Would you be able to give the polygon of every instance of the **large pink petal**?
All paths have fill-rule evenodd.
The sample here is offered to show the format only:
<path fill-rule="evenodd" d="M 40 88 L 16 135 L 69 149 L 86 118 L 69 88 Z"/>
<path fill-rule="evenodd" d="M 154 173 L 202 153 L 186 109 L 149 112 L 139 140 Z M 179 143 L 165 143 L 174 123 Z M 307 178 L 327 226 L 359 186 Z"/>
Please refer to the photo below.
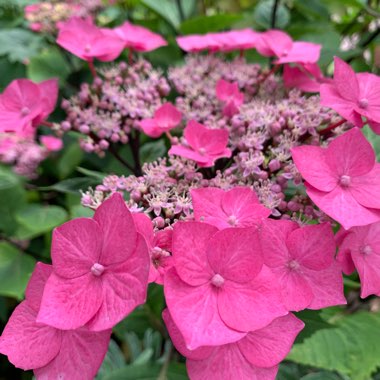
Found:
<path fill-rule="evenodd" d="M 352 183 L 349 190 L 353 196 L 362 206 L 370 208 L 380 209 L 380 196 L 379 198 L 380 190 L 380 164 L 375 164 L 374 168 L 367 174 L 360 176 L 352 178 Z"/>
<path fill-rule="evenodd" d="M 261 272 L 253 281 L 246 283 L 238 283 L 227 280 L 221 288 L 218 294 L 218 304 L 220 316 L 225 323 L 232 328 L 247 332 L 259 329 L 265 327 L 276 318 L 287 314 L 288 312 L 281 302 L 280 291 L 277 284 L 277 280 L 269 268 L 264 266 Z"/>
<path fill-rule="evenodd" d="M 128 259 L 123 263 L 119 263 L 108 267 L 101 277 L 102 283 L 102 303 L 92 320 L 88 324 L 88 328 L 93 331 L 99 331 L 111 328 L 113 327 L 130 313 L 137 306 L 143 304 L 146 300 L 150 263 L 150 259 L 145 240 L 139 235 L 136 249 Z"/>
<path fill-rule="evenodd" d="M 339 250 L 336 258 L 337 262 L 341 265 L 343 273 L 348 275 L 354 272 L 355 266 L 351 256 L 352 244 L 356 241 L 356 237 L 354 233 L 350 230 L 346 231 L 342 227 L 336 235 L 336 239 Z M 365 227 L 356 227 L 359 228 L 367 228 Z"/>
<path fill-rule="evenodd" d="M 364 99 L 368 102 L 368 106 L 365 108 L 360 108 L 360 106 L 357 107 L 356 111 L 364 116 L 377 122 L 380 122 L 380 101 L 379 103 L 380 95 L 380 80 L 379 76 L 369 73 L 360 73 L 356 75 L 359 82 L 360 94 L 360 100 Z"/>
<path fill-rule="evenodd" d="M 43 292 L 46 282 L 51 274 L 53 270 L 52 266 L 39 262 L 38 262 L 35 267 L 26 289 L 25 292 L 25 297 L 27 301 L 29 306 L 33 308 L 37 313 L 39 309 Z"/>
<path fill-rule="evenodd" d="M 318 44 L 307 42 L 300 41 L 298 42 L 294 42 L 289 52 L 280 57 L 276 62 L 278 64 L 290 63 L 295 62 L 314 63 L 319 60 L 321 48 L 322 46 Z"/>
<path fill-rule="evenodd" d="M 102 302 L 102 285 L 101 280 L 90 273 L 77 278 L 70 279 L 62 278 L 53 272 L 46 283 L 41 303 L 41 307 L 36 321 L 64 330 L 75 329 L 85 325 L 95 314 L 99 308 Z"/>
<path fill-rule="evenodd" d="M 180 111 L 174 106 L 170 102 L 166 103 L 165 103 L 159 108 L 155 111 L 154 117 L 157 123 L 164 131 L 169 130 L 177 126 L 181 121 L 182 116 Z"/>
<path fill-rule="evenodd" d="M 132 215 L 136 228 L 137 232 L 139 232 L 144 238 L 147 244 L 149 250 L 153 248 L 154 240 L 154 233 L 152 221 L 145 213 L 133 213 Z"/>
<path fill-rule="evenodd" d="M 171 339 L 176 349 L 185 357 L 189 359 L 198 360 L 204 359 L 210 356 L 214 349 L 213 347 L 207 346 L 201 347 L 195 350 L 189 350 L 186 346 L 185 341 L 181 333 L 178 328 L 175 324 L 167 308 L 163 311 L 162 316 L 169 333 Z"/>
<path fill-rule="evenodd" d="M 287 240 L 287 245 L 291 256 L 297 260 L 302 265 L 310 269 L 318 270 L 327 268 L 332 264 L 335 255 L 336 249 L 334 237 L 330 224 L 325 223 L 323 224 L 306 226 L 295 230 L 290 234 Z"/>
<path fill-rule="evenodd" d="M 228 379 L 251 380 L 274 380 L 277 373 L 278 367 L 266 368 L 258 368 L 249 363 L 240 350 L 237 344 L 229 344 L 220 347 L 216 347 L 210 357 L 202 360 L 187 360 L 187 368 L 189 376 L 192 380 L 213 380 Z"/>
<path fill-rule="evenodd" d="M 298 228 L 297 223 L 284 220 L 280 220 L 266 219 L 262 224 L 259 233 L 265 264 L 271 267 L 283 266 L 288 261 L 290 257 L 286 241 L 291 232 Z"/>
<path fill-rule="evenodd" d="M 53 236 L 51 253 L 54 270 L 57 274 L 65 278 L 75 278 L 90 272 L 90 270 L 93 264 L 99 262 L 99 259 L 102 247 L 102 233 L 98 225 L 93 219 L 87 218 L 78 218 L 65 223 L 53 231 Z"/>
<path fill-rule="evenodd" d="M 208 242 L 207 249 L 207 257 L 211 267 L 215 273 L 221 275 L 224 279 L 243 283 L 252 280 L 261 270 L 263 263 L 263 257 L 258 233 L 256 228 L 228 228 L 214 234 Z"/>
<path fill-rule="evenodd" d="M 338 187 L 331 192 L 322 192 L 306 184 L 306 189 L 307 193 L 313 202 L 324 212 L 332 218 L 339 222 L 346 230 L 354 226 L 366 225 L 380 220 L 380 210 L 366 208 L 359 204 L 353 197 L 350 192 Z"/>
<path fill-rule="evenodd" d="M 94 219 L 99 224 L 102 231 L 103 242 L 102 253 L 100 259 L 101 265 L 107 265 L 125 261 L 135 250 L 137 234 L 135 225 L 131 213 L 128 209 L 121 194 L 115 192 L 110 198 L 103 202 L 95 212 Z"/>
<path fill-rule="evenodd" d="M 123 50 L 125 45 L 123 40 L 118 37 L 103 35 L 93 40 L 91 48 L 89 55 L 92 57 L 96 58 L 101 61 L 106 62 L 112 61 L 116 59 L 120 55 Z"/>
<path fill-rule="evenodd" d="M 246 334 L 230 328 L 223 322 L 219 315 L 217 301 L 217 291 L 211 284 L 206 284 L 199 286 L 191 286 L 182 281 L 173 268 L 165 273 L 164 282 L 164 289 L 167 305 L 174 322 L 183 336 L 185 340 L 187 348 L 193 350 L 203 346 L 212 346 L 224 344 L 236 341 L 242 338 Z"/>
<path fill-rule="evenodd" d="M 207 257 L 207 249 L 210 239 L 218 232 L 217 228 L 208 224 L 200 222 L 179 222 L 175 224 L 173 231 L 172 252 L 175 267 L 180 278 L 189 285 L 200 285 L 208 282 L 214 274 L 209 264 Z"/>
<path fill-rule="evenodd" d="M 78 34 L 75 30 L 69 31 L 71 30 L 62 29 L 59 33 L 58 37 L 56 41 L 58 45 L 71 53 L 84 60 L 92 60 L 86 56 L 84 48 L 89 41 L 79 41 L 82 43 L 78 43 Z M 90 40 L 90 37 L 87 39 Z"/>
<path fill-rule="evenodd" d="M 158 125 L 155 119 L 150 118 L 146 119 L 145 119 L 140 122 L 140 126 L 144 133 L 148 136 L 154 138 L 161 136 L 164 132 Z"/>
<path fill-rule="evenodd" d="M 35 375 L 38 379 L 45 380 L 67 379 L 74 380 L 94 379 L 102 363 L 107 351 L 111 333 L 111 330 L 108 330 L 96 333 L 87 331 L 86 329 L 80 329 L 73 331 L 66 331 L 62 333 L 62 344 L 59 353 L 49 364 L 44 367 L 34 370 Z"/>
<path fill-rule="evenodd" d="M 371 145 L 360 130 L 358 128 L 354 128 L 333 140 L 329 145 L 326 152 L 326 159 L 333 172 L 340 176 L 345 175 L 353 177 L 367 174 L 375 166 L 375 154 Z M 320 188 L 310 183 L 313 187 Z M 321 187 L 320 190 L 324 190 Z"/>
<path fill-rule="evenodd" d="M 40 82 L 38 85 L 40 89 L 41 95 L 42 100 L 43 99 L 42 105 L 43 109 L 43 112 L 41 116 L 42 119 L 46 118 L 48 115 L 54 111 L 57 102 L 58 96 L 58 78 L 53 78 Z"/>
<path fill-rule="evenodd" d="M 230 99 L 232 97 L 239 93 L 239 89 L 238 84 L 237 82 L 230 82 L 223 80 L 225 79 L 221 79 L 217 82 L 216 87 L 216 95 L 219 100 L 226 101 Z"/>
<path fill-rule="evenodd" d="M 61 331 L 42 324 L 36 323 L 37 312 L 29 305 L 26 300 L 16 307 L 7 324 L 0 338 L 0 352 L 8 357 L 9 361 L 17 367 L 26 370 L 28 370 L 44 366 L 58 354 L 61 346 Z"/>
<path fill-rule="evenodd" d="M 258 40 L 257 49 L 261 54 L 266 56 L 275 55 L 278 57 L 288 53 L 292 49 L 293 42 L 290 36 L 286 33 L 280 30 L 270 30 L 260 34 L 261 39 L 264 43 L 264 47 L 260 41 L 260 37 Z"/>
<path fill-rule="evenodd" d="M 334 57 L 334 84 L 342 97 L 353 102 L 357 102 L 359 95 L 359 86 L 357 78 L 355 73 L 351 66 L 338 57 Z"/>
<path fill-rule="evenodd" d="M 313 186 L 318 189 L 324 191 L 331 191 L 337 186 L 338 180 L 338 176 L 330 167 L 327 163 L 326 156 L 326 149 L 315 146 L 304 145 L 292 148 L 291 152 L 294 163 L 304 179 Z"/>
<path fill-rule="evenodd" d="M 315 78 L 311 77 L 301 69 L 297 67 L 292 67 L 289 65 L 284 65 L 283 76 L 284 83 L 287 88 L 297 88 L 305 92 L 319 92 L 320 88 L 320 84 Z"/>
<path fill-rule="evenodd" d="M 256 366 L 265 368 L 272 367 L 279 364 L 287 355 L 290 351 L 295 339 L 297 335 L 304 327 L 304 323 L 293 315 L 289 313 L 288 315 L 275 319 L 272 323 L 262 329 L 251 332 L 244 338 L 237 343 L 243 354 L 250 363 Z"/>
<path fill-rule="evenodd" d="M 207 165 L 208 164 L 210 160 L 210 156 L 206 155 L 203 155 L 187 147 L 185 147 L 181 145 L 173 145 L 168 152 L 169 155 L 175 155 L 186 158 L 190 160 L 194 161 L 199 164 L 203 164 Z"/>
<path fill-rule="evenodd" d="M 338 263 L 333 263 L 329 268 L 319 271 L 315 271 L 307 269 L 304 269 L 305 276 L 314 294 L 313 300 L 307 308 L 314 309 L 320 309 L 337 305 L 343 305 L 347 303 L 343 291 L 343 282 L 342 269 Z"/>

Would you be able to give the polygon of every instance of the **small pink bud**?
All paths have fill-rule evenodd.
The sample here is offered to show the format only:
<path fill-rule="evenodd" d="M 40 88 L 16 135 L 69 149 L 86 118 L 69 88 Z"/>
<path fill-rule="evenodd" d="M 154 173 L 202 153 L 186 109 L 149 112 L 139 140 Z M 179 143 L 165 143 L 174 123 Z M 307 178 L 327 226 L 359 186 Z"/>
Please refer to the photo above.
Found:
<path fill-rule="evenodd" d="M 98 277 L 101 276 L 105 269 L 106 268 L 102 265 L 98 263 L 95 263 L 91 268 L 91 272 L 93 275 Z"/>
<path fill-rule="evenodd" d="M 269 162 L 268 166 L 271 172 L 273 172 L 279 170 L 281 168 L 281 164 L 279 160 L 275 159 L 274 159 Z"/>
<path fill-rule="evenodd" d="M 350 186 L 351 182 L 351 177 L 347 175 L 342 175 L 340 178 L 339 182 L 342 187 L 346 188 Z"/>
<path fill-rule="evenodd" d="M 225 281 L 223 277 L 219 274 L 216 274 L 212 277 L 211 282 L 212 284 L 217 287 L 221 287 L 223 285 Z"/>

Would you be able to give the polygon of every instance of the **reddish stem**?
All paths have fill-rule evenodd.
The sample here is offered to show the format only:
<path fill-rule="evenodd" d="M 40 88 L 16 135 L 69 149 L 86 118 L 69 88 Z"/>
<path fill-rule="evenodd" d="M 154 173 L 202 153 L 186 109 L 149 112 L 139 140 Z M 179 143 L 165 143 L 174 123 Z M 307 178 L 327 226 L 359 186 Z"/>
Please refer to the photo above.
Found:
<path fill-rule="evenodd" d="M 271 70 L 266 73 L 257 83 L 258 87 L 259 86 L 270 76 L 276 72 L 277 72 L 281 65 L 276 65 L 274 66 L 273 66 Z"/>
<path fill-rule="evenodd" d="M 240 49 L 239 53 L 239 57 L 242 58 L 244 57 L 245 53 L 246 52 L 242 49 Z"/>
<path fill-rule="evenodd" d="M 88 61 L 88 65 L 90 70 L 93 77 L 95 78 L 97 77 L 97 73 L 93 62 L 92 60 L 90 61 Z"/>
<path fill-rule="evenodd" d="M 329 132 L 339 126 L 346 122 L 346 120 L 342 118 L 342 119 L 335 123 L 330 125 L 324 129 L 320 131 L 319 132 L 320 135 L 323 135 Z"/>
<path fill-rule="evenodd" d="M 53 123 L 46 121 L 41 121 L 40 124 L 41 126 L 45 126 L 51 128 L 53 127 Z"/>
<path fill-rule="evenodd" d="M 133 49 L 131 48 L 129 48 L 128 57 L 128 61 L 130 65 L 133 64 Z"/>

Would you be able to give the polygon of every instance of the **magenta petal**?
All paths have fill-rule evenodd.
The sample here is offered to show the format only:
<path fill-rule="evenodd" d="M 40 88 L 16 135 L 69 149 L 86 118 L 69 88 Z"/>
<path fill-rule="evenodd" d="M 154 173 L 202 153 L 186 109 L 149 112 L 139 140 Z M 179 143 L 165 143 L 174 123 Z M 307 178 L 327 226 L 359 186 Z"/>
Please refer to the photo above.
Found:
<path fill-rule="evenodd" d="M 111 330 L 102 331 L 98 333 L 90 332 L 85 329 L 79 329 L 74 331 L 68 331 L 62 332 L 62 344 L 58 355 L 49 363 L 45 366 L 34 370 L 35 376 L 39 379 L 49 380 L 62 379 L 79 380 L 94 379 L 102 363 L 108 348 L 108 345 L 110 340 Z"/>
<path fill-rule="evenodd" d="M 170 155 L 175 155 L 183 157 L 188 159 L 194 161 L 199 164 L 203 164 L 207 165 L 209 164 L 210 157 L 206 155 L 202 155 L 199 153 L 189 148 L 185 147 L 181 145 L 173 145 L 170 149 L 168 153 Z"/>
<path fill-rule="evenodd" d="M 298 42 L 294 42 L 289 52 L 280 57 L 279 58 L 276 63 L 279 64 L 290 63 L 294 62 L 315 63 L 319 60 L 321 48 L 322 46 L 318 44 L 307 42 L 300 41 Z"/>
<path fill-rule="evenodd" d="M 154 117 L 159 126 L 164 130 L 168 130 L 173 128 L 177 126 L 181 121 L 182 116 L 180 111 L 172 104 L 170 102 L 166 103 L 165 103 L 155 111 Z"/>
<path fill-rule="evenodd" d="M 314 78 L 309 77 L 306 73 L 297 67 L 292 67 L 288 65 L 284 65 L 283 76 L 284 83 L 287 88 L 297 88 L 304 92 L 319 92 L 320 88 L 320 83 Z"/>
<path fill-rule="evenodd" d="M 210 265 L 214 272 L 220 275 L 225 279 L 237 282 L 246 282 L 252 280 L 261 270 L 263 263 L 263 257 L 258 233 L 256 228 L 229 228 L 218 232 L 209 239 L 207 247 L 207 257 Z"/>
<path fill-rule="evenodd" d="M 230 281 L 226 281 L 218 294 L 218 304 L 220 316 L 225 323 L 232 328 L 247 332 L 259 329 L 265 327 L 276 318 L 287 314 L 288 312 L 283 305 L 280 296 L 280 291 L 277 285 L 277 280 L 273 274 L 265 265 L 258 276 L 252 281 L 245 283 L 239 283 Z"/>
<path fill-rule="evenodd" d="M 164 132 L 157 124 L 157 123 L 155 119 L 149 118 L 150 119 L 145 119 L 140 122 L 140 126 L 144 133 L 148 136 L 154 138 L 161 136 Z"/>
<path fill-rule="evenodd" d="M 358 101 L 359 93 L 359 86 L 357 78 L 355 73 L 351 66 L 338 57 L 334 57 L 334 83 L 340 95 L 344 98 L 353 102 Z"/>
<path fill-rule="evenodd" d="M 331 191 L 338 185 L 338 176 L 330 167 L 327 163 L 326 156 L 326 149 L 314 146 L 305 145 L 292 148 L 291 152 L 294 163 L 304 179 L 313 186 L 318 189 L 324 191 Z"/>
<path fill-rule="evenodd" d="M 213 235 L 218 232 L 217 228 L 208 224 L 199 222 L 179 222 L 174 225 L 172 245 L 172 253 L 175 267 L 180 278 L 189 285 L 199 285 L 204 284 L 209 281 L 214 274 L 207 260 L 207 250 L 208 244 Z"/>
<path fill-rule="evenodd" d="M 90 330 L 97 331 L 108 329 L 113 327 L 130 313 L 135 307 L 144 303 L 146 299 L 150 264 L 150 259 L 145 241 L 139 234 L 137 247 L 131 256 L 123 263 L 119 263 L 108 267 L 101 277 L 102 285 L 102 304 L 91 321 L 87 325 Z"/>
<path fill-rule="evenodd" d="M 75 329 L 84 325 L 93 317 L 99 308 L 102 302 L 102 287 L 101 280 L 90 273 L 76 278 L 70 279 L 62 278 L 53 272 L 46 283 L 41 303 L 41 307 L 36 321 L 64 330 Z"/>
<path fill-rule="evenodd" d="M 349 189 L 352 195 L 362 206 L 375 209 L 380 209 L 380 196 L 379 198 L 380 190 L 380 164 L 375 164 L 375 167 L 367 174 L 360 176 L 352 178 L 352 185 Z"/>
<path fill-rule="evenodd" d="M 43 100 L 42 105 L 43 109 L 43 113 L 41 116 L 43 119 L 53 112 L 57 103 L 59 87 L 58 86 L 58 78 L 53 78 L 40 82 L 38 85 L 40 89 L 41 93 L 41 97 Z"/>
<path fill-rule="evenodd" d="M 354 263 L 352 259 L 351 252 L 353 249 L 352 245 L 355 243 L 356 238 L 355 234 L 350 231 L 352 230 L 346 231 L 342 227 L 335 236 L 339 250 L 336 258 L 337 262 L 341 265 L 343 273 L 348 275 L 354 272 L 355 268 Z M 356 227 L 359 228 L 364 228 L 362 227 Z"/>
<path fill-rule="evenodd" d="M 110 198 L 103 202 L 95 212 L 94 219 L 100 226 L 102 233 L 103 242 L 102 253 L 100 259 L 101 265 L 107 265 L 125 261 L 132 253 L 136 246 L 136 242 L 137 234 L 135 225 L 131 213 L 128 209 L 121 194 L 115 192 Z"/>
<path fill-rule="evenodd" d="M 250 363 L 256 366 L 265 368 L 272 367 L 280 363 L 287 355 L 290 351 L 295 339 L 297 335 L 304 327 L 304 323 L 293 315 L 289 313 L 288 315 L 275 319 L 272 323 L 262 329 L 251 332 L 244 338 L 237 343 L 243 354 Z"/>
<path fill-rule="evenodd" d="M 278 368 L 277 367 L 267 368 L 258 368 L 249 363 L 240 350 L 237 344 L 230 344 L 219 347 L 216 347 L 210 357 L 202 360 L 187 360 L 187 368 L 189 376 L 192 380 L 215 380 L 228 379 L 251 380 L 275 380 Z"/>
<path fill-rule="evenodd" d="M 246 334 L 230 328 L 222 321 L 219 315 L 217 301 L 217 291 L 209 284 L 198 286 L 192 286 L 188 285 L 182 281 L 173 268 L 165 273 L 164 282 L 164 288 L 167 305 L 174 322 L 180 331 L 184 338 L 188 349 L 193 350 L 203 346 L 212 346 L 224 344 L 236 341 L 242 338 Z"/>
<path fill-rule="evenodd" d="M 54 230 L 53 235 L 51 254 L 55 273 L 64 278 L 75 278 L 90 272 L 91 267 L 94 263 L 98 262 L 102 247 L 102 233 L 98 225 L 93 219 L 87 218 L 78 218 L 65 223 Z"/>
<path fill-rule="evenodd" d="M 213 347 L 201 347 L 195 350 L 189 350 L 186 346 L 185 341 L 181 333 L 175 324 L 170 314 L 168 309 L 166 308 L 162 314 L 163 319 L 167 328 L 171 339 L 174 345 L 179 352 L 184 356 L 189 359 L 198 360 L 204 359 L 210 356 L 214 349 Z"/>
<path fill-rule="evenodd" d="M 138 232 L 144 237 L 146 244 L 147 242 L 148 249 L 149 249 L 153 248 L 154 240 L 154 234 L 153 225 L 151 219 L 144 213 L 133 213 L 132 215 L 136 228 L 137 232 Z"/>
<path fill-rule="evenodd" d="M 287 240 L 287 245 L 292 258 L 294 258 L 302 265 L 310 269 L 318 270 L 328 268 L 333 262 L 336 250 L 334 236 L 330 224 L 326 223 L 323 224 L 306 226 L 295 230 L 290 234 Z"/>
<path fill-rule="evenodd" d="M 36 323 L 37 312 L 29 305 L 26 300 L 16 307 L 7 324 L 0 338 L 0 352 L 8 357 L 9 361 L 17 367 L 26 370 L 28 370 L 44 366 L 58 354 L 61 346 L 61 331 L 55 329 L 49 326 Z"/>

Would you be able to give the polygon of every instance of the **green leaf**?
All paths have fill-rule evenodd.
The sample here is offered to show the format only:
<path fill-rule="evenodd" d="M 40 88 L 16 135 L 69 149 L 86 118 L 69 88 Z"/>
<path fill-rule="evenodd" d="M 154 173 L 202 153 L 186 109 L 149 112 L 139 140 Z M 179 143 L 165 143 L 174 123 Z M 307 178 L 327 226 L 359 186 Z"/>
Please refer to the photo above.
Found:
<path fill-rule="evenodd" d="M 19 228 L 16 233 L 16 237 L 23 239 L 29 239 L 43 234 L 50 231 L 57 226 L 65 222 L 68 218 L 67 212 L 61 207 L 52 205 L 50 206 L 45 206 L 38 204 L 30 204 L 16 213 L 15 218 L 19 224 Z"/>
<path fill-rule="evenodd" d="M 87 207 L 85 207 L 80 204 L 78 205 L 72 206 L 70 209 L 70 219 L 73 219 L 81 217 L 89 217 L 89 218 L 93 217 L 95 211 Z"/>
<path fill-rule="evenodd" d="M 331 372 L 322 371 L 320 372 L 312 373 L 304 376 L 299 380 L 341 380 L 341 377 Z"/>
<path fill-rule="evenodd" d="M 256 24 L 265 29 L 270 29 L 271 27 L 272 12 L 274 4 L 274 0 L 261 0 L 255 9 L 254 14 L 254 20 Z M 280 3 L 277 9 L 275 21 L 275 26 L 277 29 L 281 29 L 285 28 L 288 24 L 290 20 L 290 14 L 288 10 L 284 5 Z"/>
<path fill-rule="evenodd" d="M 24 62 L 29 59 L 33 56 L 37 55 L 42 46 L 42 37 L 36 34 L 26 30 L 22 29 L 15 28 L 13 29 L 8 29 L 0 30 L 0 55 L 6 55 L 10 61 L 15 62 Z"/>
<path fill-rule="evenodd" d="M 141 147 L 140 154 L 140 160 L 143 162 L 151 162 L 165 155 L 167 150 L 165 145 L 164 140 L 161 139 L 156 141 L 146 143 Z"/>
<path fill-rule="evenodd" d="M 189 376 L 187 374 L 186 365 L 183 363 L 171 362 L 169 365 L 167 373 L 168 380 L 188 380 Z"/>
<path fill-rule="evenodd" d="M 79 194 L 80 190 L 86 190 L 90 187 L 99 184 L 99 181 L 92 178 L 86 177 L 77 177 L 73 178 L 70 178 L 59 182 L 53 185 L 44 187 L 40 187 L 39 190 L 44 191 L 51 191 L 51 190 L 60 192 L 64 193 Z"/>
<path fill-rule="evenodd" d="M 92 170 L 87 169 L 82 167 L 78 167 L 77 170 L 79 172 L 82 174 L 86 175 L 85 176 L 93 178 L 99 181 L 102 181 L 106 175 L 104 173 Z"/>
<path fill-rule="evenodd" d="M 34 81 L 38 82 L 55 77 L 59 78 L 59 82 L 62 87 L 65 83 L 65 80 L 70 73 L 70 67 L 60 50 L 54 47 L 43 51 L 38 55 L 31 58 L 30 62 L 27 67 L 27 74 L 30 79 Z"/>
<path fill-rule="evenodd" d="M 304 339 L 312 335 L 317 331 L 323 329 L 333 328 L 334 326 L 324 320 L 321 316 L 320 311 L 314 310 L 305 310 L 294 314 L 305 323 L 305 327 L 299 334 L 295 342 L 300 343 L 304 341 Z"/>
<path fill-rule="evenodd" d="M 0 60 L 1 73 L 0 78 L 0 92 L 2 92 L 5 87 L 8 86 L 11 81 L 15 79 L 24 77 L 26 76 L 26 72 L 25 65 L 22 64 L 18 62 L 11 62 L 5 57 L 1 57 Z"/>
<path fill-rule="evenodd" d="M 161 365 L 157 364 L 151 365 L 132 365 L 126 366 L 111 373 L 107 376 L 101 379 L 103 380 L 156 380 L 159 374 L 161 369 Z"/>
<path fill-rule="evenodd" d="M 380 331 L 380 314 L 376 313 L 360 312 L 353 315 L 346 316 L 337 320 L 334 328 L 320 330 L 316 332 L 310 337 L 306 338 L 303 343 L 294 345 L 288 359 L 298 363 L 332 371 L 336 371 L 349 376 L 353 379 L 358 380 L 367 380 L 374 371 L 380 367 L 380 347 L 379 343 Z"/>
<path fill-rule="evenodd" d="M 328 19 L 329 17 L 329 11 L 325 4 L 320 0 L 309 0 L 306 2 L 303 0 L 295 0 L 294 5 L 294 6 L 305 18 L 310 19 Z"/>
<path fill-rule="evenodd" d="M 242 18 L 242 15 L 236 14 L 215 14 L 217 15 L 206 16 L 202 15 L 185 21 L 180 25 L 180 31 L 184 34 L 203 34 L 211 32 L 217 32 L 230 27 Z"/>
<path fill-rule="evenodd" d="M 35 259 L 29 255 L 27 255 L 8 243 L 4 242 L 0 242 L 0 295 L 14 297 L 20 300 L 22 299 L 28 281 L 35 265 Z"/>
<path fill-rule="evenodd" d="M 380 160 L 380 135 L 377 135 L 367 124 L 362 130 L 368 141 L 370 142 L 374 149 L 376 154 L 377 161 L 379 162 Z"/>
<path fill-rule="evenodd" d="M 114 332 L 119 339 L 124 340 L 126 335 L 128 331 L 133 331 L 141 337 L 143 337 L 146 330 L 152 327 L 151 324 L 151 320 L 147 311 L 142 307 L 138 307 L 140 308 L 135 309 L 130 315 L 114 327 Z"/>
<path fill-rule="evenodd" d="M 77 143 L 73 143 L 68 145 L 61 154 L 58 162 L 57 167 L 58 174 L 60 179 L 63 179 L 69 176 L 79 165 L 83 159 L 84 153 L 80 147 Z"/>
<path fill-rule="evenodd" d="M 95 379 L 99 380 L 104 379 L 110 373 L 124 367 L 126 364 L 125 359 L 123 353 L 115 341 L 111 339 L 109 345 L 107 353 Z"/>

